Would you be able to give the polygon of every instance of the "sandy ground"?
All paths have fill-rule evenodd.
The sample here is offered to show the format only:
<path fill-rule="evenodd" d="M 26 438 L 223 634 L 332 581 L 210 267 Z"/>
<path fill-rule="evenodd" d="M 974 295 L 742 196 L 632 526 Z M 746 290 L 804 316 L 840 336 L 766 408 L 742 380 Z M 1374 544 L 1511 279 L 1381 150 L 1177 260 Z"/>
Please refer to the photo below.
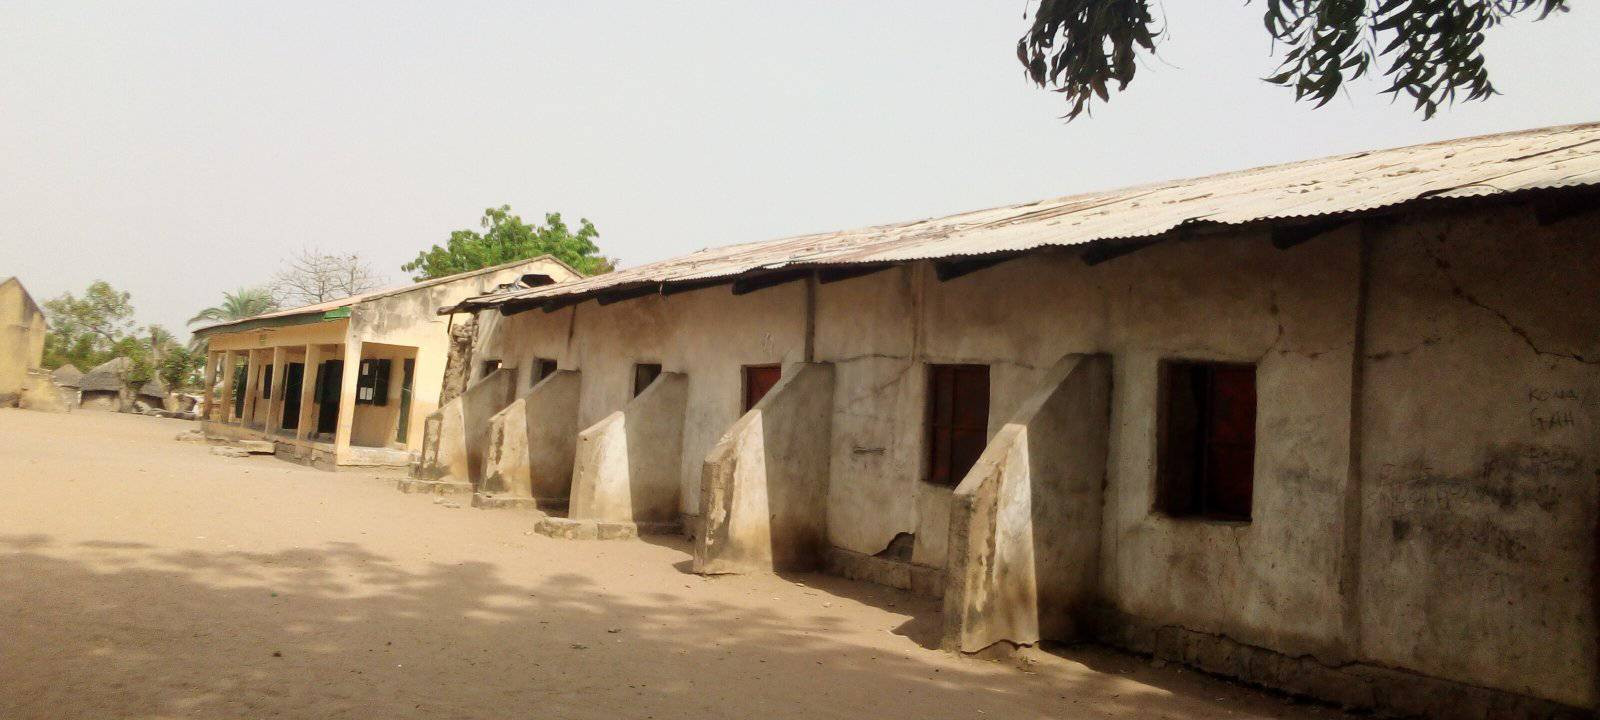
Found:
<path fill-rule="evenodd" d="M 700 577 L 690 574 L 687 547 L 678 539 L 619 542 L 558 541 L 531 534 L 529 513 L 451 508 L 394 490 L 392 478 L 319 472 L 268 457 L 224 458 L 173 438 L 193 425 L 182 421 L 82 412 L 64 416 L 0 409 L 0 718 L 832 718 L 1332 718 L 1340 715 L 1103 649 L 1070 649 L 1022 669 L 1012 664 L 957 658 L 936 650 L 938 604 L 884 588 L 813 575 Z"/>

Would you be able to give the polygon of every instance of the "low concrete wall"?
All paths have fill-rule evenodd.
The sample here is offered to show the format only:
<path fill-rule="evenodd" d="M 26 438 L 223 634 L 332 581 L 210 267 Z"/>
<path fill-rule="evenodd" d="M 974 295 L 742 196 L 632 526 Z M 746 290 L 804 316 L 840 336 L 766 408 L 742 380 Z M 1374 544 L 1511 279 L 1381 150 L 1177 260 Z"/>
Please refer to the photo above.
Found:
<path fill-rule="evenodd" d="M 669 523 L 678 519 L 682 443 L 687 394 L 687 377 L 680 373 L 663 373 L 620 411 L 615 412 L 578 435 L 570 511 L 570 518 L 603 521 Z"/>
<path fill-rule="evenodd" d="M 974 653 L 1004 640 L 1022 646 L 1042 639 L 1071 640 L 1084 636 L 1091 618 L 1097 582 L 1102 493 L 1105 480 L 1110 408 L 1110 360 L 1106 356 L 1066 355 L 1047 373 L 1041 387 L 997 434 L 954 493 L 950 525 L 944 647 Z"/>
<path fill-rule="evenodd" d="M 485 452 L 489 431 L 489 420 L 508 403 L 515 384 L 515 370 L 502 368 L 483 378 L 426 420 L 430 425 L 437 424 L 437 442 L 430 455 L 425 455 L 420 474 L 424 478 L 476 484 L 483 478 Z"/>
<path fill-rule="evenodd" d="M 573 477 L 574 445 L 578 433 L 577 416 L 581 373 L 564 369 L 542 380 L 526 394 L 507 406 L 488 421 L 485 473 L 479 490 L 525 498 L 560 499 L 568 497 Z M 497 374 L 515 371 L 501 369 Z"/>
<path fill-rule="evenodd" d="M 125 398 L 119 393 L 108 391 L 82 391 L 80 395 L 80 408 L 92 411 L 115 412 L 123 412 L 127 406 Z"/>
<path fill-rule="evenodd" d="M 69 412 L 71 408 L 66 399 L 54 383 L 47 371 L 30 370 L 24 378 L 18 401 L 19 408 L 51 412 Z"/>
<path fill-rule="evenodd" d="M 749 412 L 739 419 L 705 458 L 702 480 L 701 511 L 704 527 L 695 544 L 694 571 L 709 574 L 782 569 L 813 569 L 822 563 L 826 545 L 826 524 L 834 370 L 832 364 L 800 363 L 785 369 L 783 379 Z"/>

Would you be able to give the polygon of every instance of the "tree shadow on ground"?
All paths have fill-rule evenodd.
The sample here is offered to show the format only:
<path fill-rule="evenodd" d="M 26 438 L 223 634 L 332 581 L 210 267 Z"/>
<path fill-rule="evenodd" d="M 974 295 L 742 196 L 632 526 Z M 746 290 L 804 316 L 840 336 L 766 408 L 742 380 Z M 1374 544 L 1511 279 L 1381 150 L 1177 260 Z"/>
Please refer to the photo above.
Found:
<path fill-rule="evenodd" d="M 939 649 L 943 625 L 941 600 L 917 596 L 899 589 L 846 579 L 815 572 L 781 571 L 776 574 L 787 580 L 839 598 L 852 600 L 869 606 L 911 616 L 895 630 L 894 634 L 905 637 L 925 649 Z M 693 549 L 689 541 L 677 536 L 641 536 L 642 540 L 651 544 L 674 549 L 692 556 Z M 687 575 L 697 575 L 693 568 L 693 557 L 672 564 L 675 569 Z"/>
<path fill-rule="evenodd" d="M 863 644 L 758 606 L 686 598 L 670 592 L 614 592 L 582 573 L 553 574 L 528 583 L 507 582 L 490 563 L 406 563 L 345 542 L 271 553 L 174 551 L 114 541 L 66 546 L 38 534 L 0 537 L 0 718 L 214 717 L 489 718 L 512 717 L 605 718 L 892 717 L 1205 717 L 1276 716 L 1272 702 L 1220 703 L 1094 672 L 1032 677 L 992 663 L 957 662 Z M 807 575 L 801 582 L 821 592 L 850 597 L 828 577 Z"/>

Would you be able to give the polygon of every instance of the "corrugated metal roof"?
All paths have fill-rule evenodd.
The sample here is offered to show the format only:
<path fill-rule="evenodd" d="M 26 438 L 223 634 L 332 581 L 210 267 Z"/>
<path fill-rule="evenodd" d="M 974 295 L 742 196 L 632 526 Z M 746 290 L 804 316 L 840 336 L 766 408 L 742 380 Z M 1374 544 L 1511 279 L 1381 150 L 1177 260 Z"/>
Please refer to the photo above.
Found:
<path fill-rule="evenodd" d="M 489 267 L 360 294 L 348 297 L 224 322 L 202 327 L 193 331 L 193 336 L 202 337 L 220 331 L 254 329 L 260 327 L 299 324 L 349 317 L 348 308 L 359 303 L 392 296 L 476 276 L 492 273 L 526 264 L 547 260 L 573 271 L 574 276 L 580 273 L 549 253 L 534 257 L 516 260 Z M 268 322 L 282 319 L 282 323 Z"/>
<path fill-rule="evenodd" d="M 1387 150 L 1368 151 L 1176 181 L 1064 197 L 925 220 L 710 249 L 673 259 L 554 285 L 487 294 L 463 302 L 458 309 L 473 309 L 516 301 L 518 305 L 625 289 L 700 283 L 755 272 L 786 268 L 892 262 L 1017 252 L 1049 246 L 1071 246 L 1102 240 L 1154 237 L 1183 226 L 1199 224 L 1239 224 L 1364 212 L 1420 201 L 1488 196 L 1537 189 L 1600 184 L 1600 122 L 1468 138 Z"/>

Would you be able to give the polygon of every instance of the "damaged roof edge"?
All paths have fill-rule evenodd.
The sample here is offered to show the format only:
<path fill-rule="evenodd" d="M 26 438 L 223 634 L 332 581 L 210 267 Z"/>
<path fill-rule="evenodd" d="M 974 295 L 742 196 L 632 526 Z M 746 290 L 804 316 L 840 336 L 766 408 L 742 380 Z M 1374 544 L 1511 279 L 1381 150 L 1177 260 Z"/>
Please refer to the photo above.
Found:
<path fill-rule="evenodd" d="M 617 300 L 695 287 L 711 286 L 798 270 L 900 264 L 921 260 L 960 261 L 1037 251 L 1042 248 L 1082 248 L 1088 261 L 1105 261 L 1107 251 L 1120 243 L 1144 246 L 1186 233 L 1255 226 L 1304 228 L 1303 236 L 1320 224 L 1462 203 L 1498 202 L 1567 191 L 1585 192 L 1600 182 L 1600 122 L 1437 142 L 1424 145 L 1356 153 L 1103 192 L 1076 195 L 899 224 L 815 234 L 704 250 L 685 256 L 549 286 L 496 292 L 471 298 L 441 311 L 466 312 L 500 305 L 517 312 L 534 307 L 562 307 L 591 298 Z M 1309 238 L 1274 238 L 1286 247 Z"/>
<path fill-rule="evenodd" d="M 248 318 L 217 323 L 194 330 L 192 336 L 199 338 L 222 332 L 238 332 L 267 327 L 289 326 L 349 317 L 353 306 L 361 303 L 395 296 L 451 282 L 492 273 L 540 261 L 549 261 L 569 271 L 576 276 L 580 274 L 568 264 L 551 254 L 547 253 L 536 256 L 507 262 L 441 277 L 411 283 L 407 285 L 379 290 L 330 301 L 266 313 Z M 528 273 L 524 277 L 533 276 L 549 278 L 548 274 Z"/>
<path fill-rule="evenodd" d="M 685 280 L 632 281 L 587 288 L 564 288 L 581 280 L 538 288 L 545 293 L 496 293 L 466 299 L 456 305 L 439 307 L 438 314 L 474 313 L 487 308 L 499 308 L 505 316 L 542 308 L 549 312 L 594 299 L 603 304 L 652 295 L 665 295 L 797 273 L 783 283 L 817 273 L 822 284 L 909 263 L 931 261 L 943 267 L 977 263 L 979 269 L 1022 256 L 1051 251 L 1074 252 L 1092 266 L 1152 245 L 1189 236 L 1255 228 L 1271 229 L 1273 245 L 1284 250 L 1353 222 L 1391 217 L 1420 209 L 1511 204 L 1554 193 L 1563 196 L 1593 196 L 1596 188 L 1587 185 L 1533 189 L 1487 196 L 1424 198 L 1368 210 L 1343 212 L 1326 215 L 1273 217 L 1238 223 L 1194 219 L 1152 235 L 1099 238 L 1072 244 L 1042 243 L 1020 250 L 999 250 L 974 254 L 923 257 L 892 261 L 801 262 L 771 265 Z M 949 271 L 938 270 L 940 280 L 950 280 L 973 271 L 964 269 Z M 830 279 L 829 270 L 840 277 Z"/>

